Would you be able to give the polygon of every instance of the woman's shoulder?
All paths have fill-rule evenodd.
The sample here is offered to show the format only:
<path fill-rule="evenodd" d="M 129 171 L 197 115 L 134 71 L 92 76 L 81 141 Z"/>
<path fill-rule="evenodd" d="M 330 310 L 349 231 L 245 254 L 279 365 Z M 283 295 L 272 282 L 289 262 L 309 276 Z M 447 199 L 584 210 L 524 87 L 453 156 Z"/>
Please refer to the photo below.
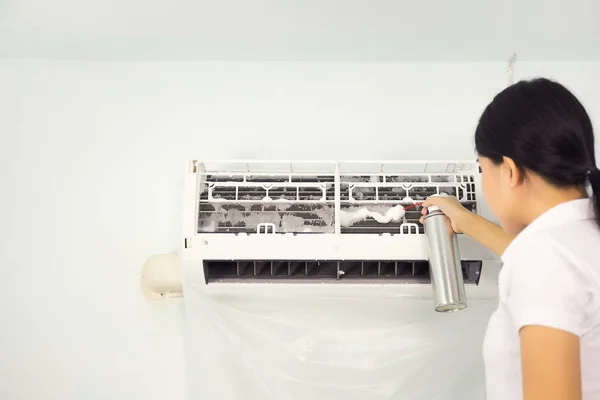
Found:
<path fill-rule="evenodd" d="M 579 225 L 577 229 L 543 229 L 519 238 L 503 257 L 504 263 L 500 285 L 500 300 L 509 311 L 517 328 L 530 324 L 542 325 L 564 330 L 580 336 L 589 330 L 590 326 L 600 324 L 600 264 L 596 261 L 600 256 L 600 231 L 594 226 Z"/>
<path fill-rule="evenodd" d="M 594 221 L 574 221 L 574 222 L 531 232 L 516 237 L 502 257 L 503 262 L 509 276 L 507 283 L 509 287 L 521 287 L 538 286 L 538 282 L 543 282 L 547 288 L 552 281 L 558 290 L 566 285 L 576 286 L 584 292 L 589 292 L 600 301 L 600 230 Z"/>
<path fill-rule="evenodd" d="M 525 231 L 516 237 L 502 256 L 503 263 L 510 263 L 517 260 L 521 263 L 524 259 L 535 263 L 539 260 L 563 262 L 588 265 L 593 265 L 600 273 L 600 229 L 594 221 L 584 220 L 550 227 L 529 232 Z"/>

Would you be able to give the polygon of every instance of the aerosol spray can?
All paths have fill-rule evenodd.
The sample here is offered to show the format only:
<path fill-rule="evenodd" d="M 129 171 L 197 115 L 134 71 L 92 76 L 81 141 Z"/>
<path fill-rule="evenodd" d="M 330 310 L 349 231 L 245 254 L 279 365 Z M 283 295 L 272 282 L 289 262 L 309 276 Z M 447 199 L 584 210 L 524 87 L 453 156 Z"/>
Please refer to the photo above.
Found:
<path fill-rule="evenodd" d="M 449 218 L 444 215 L 438 207 L 433 206 L 428 208 L 428 214 L 424 219 L 424 228 L 428 243 L 429 260 L 430 272 L 435 301 L 435 310 L 439 312 L 449 312 L 461 310 L 467 307 L 467 303 L 462 271 L 457 235 L 453 230 Z"/>

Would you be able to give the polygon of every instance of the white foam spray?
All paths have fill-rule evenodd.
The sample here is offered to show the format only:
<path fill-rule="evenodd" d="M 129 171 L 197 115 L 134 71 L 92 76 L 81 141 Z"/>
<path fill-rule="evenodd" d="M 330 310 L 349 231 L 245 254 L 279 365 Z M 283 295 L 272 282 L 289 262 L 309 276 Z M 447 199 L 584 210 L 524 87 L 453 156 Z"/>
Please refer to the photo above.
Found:
<path fill-rule="evenodd" d="M 387 210 L 385 214 L 368 210 L 367 208 L 362 208 L 354 211 L 340 210 L 340 225 L 343 227 L 350 227 L 356 223 L 364 221 L 368 218 L 372 218 L 381 223 L 400 222 L 405 215 L 405 209 L 401 205 L 397 205 Z"/>

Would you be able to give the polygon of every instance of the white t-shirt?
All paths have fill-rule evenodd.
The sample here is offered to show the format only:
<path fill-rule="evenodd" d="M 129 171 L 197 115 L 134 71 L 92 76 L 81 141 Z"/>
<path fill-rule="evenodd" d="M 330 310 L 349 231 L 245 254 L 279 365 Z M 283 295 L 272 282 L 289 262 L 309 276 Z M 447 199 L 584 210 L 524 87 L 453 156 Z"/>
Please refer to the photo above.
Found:
<path fill-rule="evenodd" d="M 487 394 L 487 400 L 522 400 L 522 382 L 519 331 L 523 326 L 534 325 L 546 326 L 569 332 L 580 337 L 583 400 L 600 400 L 600 230 L 595 222 L 592 201 L 586 198 L 561 204 L 544 213 L 517 236 L 505 251 L 502 257 L 503 266 L 499 276 L 499 306 L 490 319 L 484 341 L 484 354 Z"/>

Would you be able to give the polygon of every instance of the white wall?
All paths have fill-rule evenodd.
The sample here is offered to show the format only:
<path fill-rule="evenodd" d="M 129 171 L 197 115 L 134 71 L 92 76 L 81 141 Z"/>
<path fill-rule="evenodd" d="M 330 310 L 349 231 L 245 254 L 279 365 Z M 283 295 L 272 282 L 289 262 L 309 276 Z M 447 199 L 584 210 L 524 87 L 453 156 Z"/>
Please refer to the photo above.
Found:
<path fill-rule="evenodd" d="M 0 399 L 187 399 L 181 325 L 184 310 L 181 301 L 152 305 L 142 298 L 139 287 L 140 264 L 151 254 L 176 251 L 179 245 L 182 169 L 186 158 L 237 158 L 364 159 L 473 158 L 472 135 L 479 114 L 493 95 L 506 84 L 505 64 L 291 63 L 98 63 L 1 60 L 0 65 L 0 239 Z M 600 118 L 600 63 L 517 64 L 517 76 L 544 75 L 559 78 L 578 93 L 598 125 Z"/>

